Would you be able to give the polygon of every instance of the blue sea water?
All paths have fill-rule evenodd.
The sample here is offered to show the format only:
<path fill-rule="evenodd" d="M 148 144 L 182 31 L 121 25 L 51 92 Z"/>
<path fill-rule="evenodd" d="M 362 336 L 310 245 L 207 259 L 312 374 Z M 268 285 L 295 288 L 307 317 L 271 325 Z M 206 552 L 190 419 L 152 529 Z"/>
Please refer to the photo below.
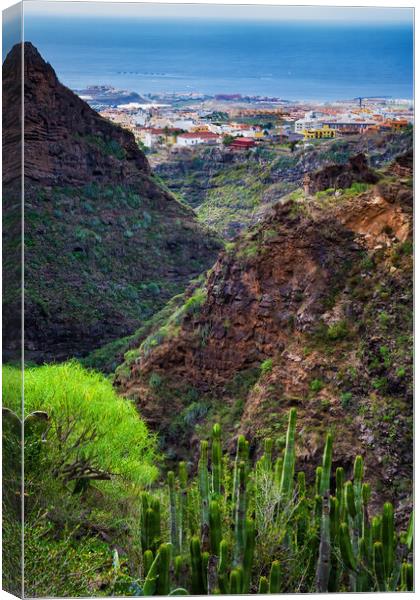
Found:
<path fill-rule="evenodd" d="M 195 20 L 132 20 L 101 18 L 87 19 L 49 17 L 28 17 L 25 22 L 25 39 L 31 41 L 54 67 L 61 81 L 75 90 L 93 84 L 107 84 L 141 93 L 160 92 L 198 92 L 211 94 L 234 93 L 275 96 L 291 100 L 324 100 L 347 99 L 359 96 L 388 96 L 396 98 L 411 98 L 413 94 L 413 32 L 411 24 L 346 24 L 340 23 L 215 21 Z"/>

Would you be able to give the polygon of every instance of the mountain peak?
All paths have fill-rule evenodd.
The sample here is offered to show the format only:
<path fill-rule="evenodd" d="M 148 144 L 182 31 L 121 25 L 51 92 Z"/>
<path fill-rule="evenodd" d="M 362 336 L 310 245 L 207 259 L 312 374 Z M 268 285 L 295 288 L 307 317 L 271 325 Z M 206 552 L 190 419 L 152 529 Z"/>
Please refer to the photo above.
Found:
<path fill-rule="evenodd" d="M 24 44 L 24 90 L 25 262 L 25 332 L 26 352 L 33 360 L 60 359 L 86 352 L 110 340 L 132 333 L 144 319 L 158 309 L 174 294 L 181 292 L 191 279 L 213 264 L 219 248 L 218 240 L 204 231 L 191 210 L 181 204 L 154 179 L 147 159 L 138 146 L 132 133 L 105 119 L 60 81 L 51 65 L 44 60 L 34 45 L 28 42 Z M 17 45 L 11 50 L 3 66 L 3 102 L 7 107 L 3 130 L 3 153 L 5 157 L 3 189 L 7 218 L 19 204 L 21 179 L 22 89 L 21 81 L 22 45 Z M 12 357 L 21 340 L 11 319 L 5 329 L 5 338 Z M 18 314 L 20 287 L 16 285 L 16 293 L 7 304 L 7 311 Z M 10 230 L 10 238 L 5 242 L 7 252 L 13 252 L 15 237 Z M 101 298 L 101 310 L 98 312 L 98 294 Z M 6 275 L 12 280 L 16 273 Z"/>
<path fill-rule="evenodd" d="M 130 183 L 139 178 L 150 175 L 151 171 L 147 160 L 135 141 L 133 134 L 103 118 L 72 91 L 60 82 L 52 66 L 45 61 L 35 46 L 30 42 L 25 42 L 23 46 L 25 123 L 24 122 L 25 145 L 25 178 L 49 185 L 97 182 L 102 184 L 108 181 L 123 183 Z M 6 58 L 3 67 L 5 105 L 12 107 L 19 101 L 21 76 L 20 71 L 22 46 L 19 44 L 14 46 Z M 15 125 L 14 137 L 20 134 L 20 127 L 18 119 Z M 10 169 L 9 178 L 15 178 L 19 175 L 16 170 Z M 13 128 L 12 122 L 9 129 Z"/>

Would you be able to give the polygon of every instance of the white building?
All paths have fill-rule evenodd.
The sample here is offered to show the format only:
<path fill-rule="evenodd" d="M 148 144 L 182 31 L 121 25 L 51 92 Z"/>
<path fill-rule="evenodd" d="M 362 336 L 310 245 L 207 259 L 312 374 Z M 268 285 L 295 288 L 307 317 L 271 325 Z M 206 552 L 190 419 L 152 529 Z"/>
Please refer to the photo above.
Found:
<path fill-rule="evenodd" d="M 322 124 L 318 116 L 314 111 L 306 112 L 304 117 L 295 121 L 295 132 L 299 133 L 306 129 L 314 129 L 321 128 Z"/>
<path fill-rule="evenodd" d="M 177 136 L 176 146 L 183 147 L 191 147 L 200 144 L 205 144 L 214 145 L 220 142 L 220 137 L 218 134 L 210 132 L 196 132 L 194 133 L 184 133 Z"/>

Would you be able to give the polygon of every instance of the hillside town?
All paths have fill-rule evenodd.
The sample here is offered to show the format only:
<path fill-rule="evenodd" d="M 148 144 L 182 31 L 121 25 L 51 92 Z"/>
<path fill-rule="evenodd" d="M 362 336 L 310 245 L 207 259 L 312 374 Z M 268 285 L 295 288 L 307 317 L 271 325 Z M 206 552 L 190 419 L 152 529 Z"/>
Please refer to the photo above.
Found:
<path fill-rule="evenodd" d="M 115 91 L 105 94 L 102 87 L 92 89 L 101 91 L 101 102 L 92 94 L 86 99 L 104 117 L 132 131 L 138 143 L 149 153 L 155 153 L 163 149 L 175 152 L 179 149 L 192 148 L 201 145 L 213 146 L 222 145 L 234 151 L 248 150 L 266 142 L 279 144 L 304 142 L 312 143 L 316 140 L 336 138 L 373 132 L 397 131 L 413 124 L 413 101 L 382 98 L 360 98 L 332 103 L 322 103 L 290 102 L 275 98 L 243 97 L 238 94 L 202 98 L 199 94 L 140 97 L 134 101 L 118 104 L 120 98 L 136 99 L 134 93 Z"/>

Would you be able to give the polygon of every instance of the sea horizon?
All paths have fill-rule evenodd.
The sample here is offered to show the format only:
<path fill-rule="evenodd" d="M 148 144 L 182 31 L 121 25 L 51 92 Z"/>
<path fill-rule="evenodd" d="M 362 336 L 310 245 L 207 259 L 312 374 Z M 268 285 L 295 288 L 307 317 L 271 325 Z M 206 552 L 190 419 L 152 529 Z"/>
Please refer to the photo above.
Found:
<path fill-rule="evenodd" d="M 394 23 L 293 22 L 283 22 L 182 19 L 126 19 L 35 16 L 26 19 L 25 40 L 32 42 L 55 69 L 61 81 L 71 89 L 82 89 L 92 85 L 107 85 L 145 95 L 164 93 L 234 94 L 275 97 L 291 101 L 329 102 L 364 97 L 385 97 L 411 100 L 413 96 L 413 29 L 410 23 Z"/>

